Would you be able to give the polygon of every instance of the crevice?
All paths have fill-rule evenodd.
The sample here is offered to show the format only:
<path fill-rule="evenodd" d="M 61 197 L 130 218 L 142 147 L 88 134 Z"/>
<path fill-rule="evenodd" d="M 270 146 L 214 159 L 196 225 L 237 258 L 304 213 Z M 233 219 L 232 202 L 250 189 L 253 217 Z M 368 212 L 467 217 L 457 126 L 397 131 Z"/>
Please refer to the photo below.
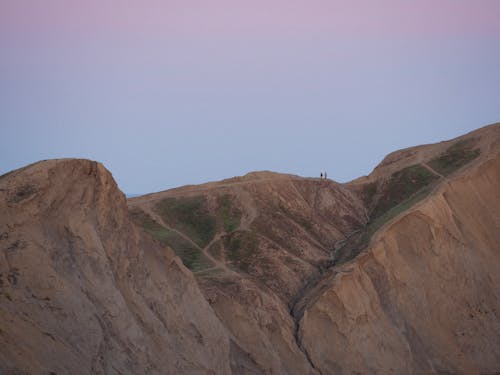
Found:
<path fill-rule="evenodd" d="M 293 310 L 290 310 L 290 315 L 294 321 L 294 338 L 297 346 L 302 353 L 303 353 L 311 368 L 320 375 L 323 375 L 322 371 L 314 365 L 314 364 L 306 348 L 302 345 L 302 341 L 300 335 L 300 318 L 297 318 L 294 314 Z"/>

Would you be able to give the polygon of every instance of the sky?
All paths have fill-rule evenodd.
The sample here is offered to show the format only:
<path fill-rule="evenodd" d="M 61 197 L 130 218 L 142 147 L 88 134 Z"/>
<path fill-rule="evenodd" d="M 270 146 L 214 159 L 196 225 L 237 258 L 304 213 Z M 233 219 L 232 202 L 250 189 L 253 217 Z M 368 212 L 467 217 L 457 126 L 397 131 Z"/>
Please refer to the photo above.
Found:
<path fill-rule="evenodd" d="M 124 193 L 139 194 L 232 177 L 260 169 L 315 177 L 325 170 L 330 178 L 344 182 L 369 173 L 388 153 L 403 148 L 452 138 L 500 120 L 500 1 L 489 0 L 147 0 L 0 0 L 0 174 L 42 159 L 74 157 L 101 161 L 112 173 Z"/>

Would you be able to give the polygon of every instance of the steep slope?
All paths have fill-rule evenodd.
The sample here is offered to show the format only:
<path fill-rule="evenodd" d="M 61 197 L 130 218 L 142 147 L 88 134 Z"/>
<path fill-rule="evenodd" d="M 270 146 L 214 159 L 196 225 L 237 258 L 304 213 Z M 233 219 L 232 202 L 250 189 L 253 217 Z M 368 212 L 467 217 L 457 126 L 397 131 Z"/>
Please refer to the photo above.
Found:
<path fill-rule="evenodd" d="M 118 189 L 111 175 L 99 163 L 83 160 L 55 160 L 40 162 L 0 177 L 0 373 L 59 374 L 126 374 L 231 373 L 230 355 L 236 348 L 199 290 L 193 277 L 173 253 L 137 231 L 130 221 L 124 196 Z"/>
<path fill-rule="evenodd" d="M 464 169 L 458 169 L 425 200 L 387 223 L 375 236 L 370 246 L 356 259 L 331 270 L 304 304 L 301 311 L 300 336 L 303 344 L 316 368 L 322 373 L 417 374 L 457 373 L 462 374 L 491 374 L 500 372 L 500 194 L 500 127 L 495 125 L 453 141 L 437 151 L 427 146 L 416 151 L 435 151 L 430 160 L 442 159 L 451 147 L 473 137 L 479 152 Z M 381 165 L 368 180 L 377 181 L 387 172 Z"/>
<path fill-rule="evenodd" d="M 207 269 L 234 275 L 243 274 L 257 278 L 279 296 L 287 304 L 300 289 L 305 280 L 316 274 L 319 267 L 328 263 L 334 243 L 343 237 L 355 227 L 364 224 L 365 212 L 361 202 L 355 195 L 335 182 L 266 172 L 255 172 L 246 176 L 198 186 L 190 186 L 130 199 L 128 203 L 134 220 L 159 240 L 171 246 L 195 273 L 204 274 Z"/>
<path fill-rule="evenodd" d="M 462 346 L 462 362 L 453 361 L 450 353 L 458 347 L 457 341 L 449 340 L 448 349 L 436 350 L 431 342 L 445 343 L 438 337 L 446 334 L 434 329 L 447 315 L 421 309 L 430 302 L 414 291 L 404 291 L 411 281 L 388 283 L 383 273 L 398 273 L 401 262 L 381 261 L 369 269 L 380 290 L 370 295 L 355 283 L 348 283 L 351 267 L 358 267 L 372 251 L 374 238 L 384 238 L 391 227 L 429 200 L 435 198 L 456 179 L 467 176 L 480 184 L 476 169 L 495 162 L 500 146 L 500 125 L 492 125 L 450 141 L 415 147 L 390 154 L 370 175 L 344 185 L 328 181 L 261 172 L 206 185 L 184 187 L 129 200 L 129 206 L 137 224 L 159 240 L 173 247 L 193 271 L 204 294 L 239 346 L 245 350 L 259 370 L 268 373 L 356 373 L 438 373 L 442 371 L 463 372 L 495 369 L 496 330 L 471 330 L 474 337 L 487 343 L 482 346 L 488 353 L 484 367 L 478 366 L 478 360 Z M 414 269 L 412 289 L 424 284 L 430 290 L 443 288 L 441 278 L 453 280 L 470 275 L 472 280 L 482 280 L 481 267 L 485 266 L 486 280 L 498 262 L 493 258 L 477 259 L 475 253 L 495 250 L 495 242 L 486 242 L 467 255 L 467 260 L 478 263 L 476 268 L 468 269 L 466 260 L 452 258 L 453 245 L 450 238 L 437 235 L 454 223 L 428 214 L 427 227 L 437 238 L 430 243 L 424 227 L 412 222 L 397 229 L 394 233 L 407 239 L 406 243 L 397 240 L 394 252 L 407 250 L 399 247 L 417 246 L 415 258 L 408 259 L 404 267 Z M 499 286 L 495 278 L 481 295 L 482 282 L 468 282 L 469 289 L 461 294 L 453 288 L 445 291 L 461 296 L 461 302 L 473 305 L 477 301 L 469 297 L 475 292 L 496 309 L 496 296 L 492 291 Z M 482 220 L 489 224 L 487 236 L 496 236 L 498 232 L 497 217 L 489 217 L 483 204 L 477 206 L 477 215 L 485 214 L 475 225 Z M 399 311 L 391 316 L 392 329 L 376 312 L 385 308 Z M 494 193 L 498 183 L 494 175 L 489 180 L 488 198 L 498 203 L 498 198 Z M 352 317 L 350 303 L 376 309 Z M 448 253 L 439 267 L 431 268 L 435 261 L 431 255 L 440 251 Z M 411 294 L 407 299 L 384 300 L 377 294 Z M 430 315 L 427 320 L 409 322 L 412 310 Z M 455 330 L 468 325 L 457 317 L 448 327 Z M 462 231 L 457 241 L 470 244 L 469 234 Z M 464 189 L 454 200 L 468 199 Z M 440 273 L 439 278 L 425 273 L 430 269 Z M 342 300 L 337 297 L 337 288 L 345 293 Z M 483 327 L 490 327 L 490 321 L 483 321 Z M 389 337 L 377 341 L 378 334 Z M 423 340 L 422 345 L 411 340 Z M 432 300 L 435 305 L 441 296 Z"/>
<path fill-rule="evenodd" d="M 259 172 L 224 181 L 197 186 L 191 186 L 153 194 L 128 200 L 129 206 L 135 221 L 155 238 L 172 247 L 193 271 L 206 297 L 239 346 L 247 352 L 259 371 L 269 373 L 307 374 L 314 371 L 296 341 L 296 323 L 289 311 L 309 283 L 317 279 L 330 262 L 333 245 L 365 220 L 365 210 L 357 197 L 335 182 L 266 172 Z"/>
<path fill-rule="evenodd" d="M 223 181 L 175 189 L 126 200 L 108 171 L 99 163 L 83 160 L 57 160 L 40 162 L 0 177 L 0 374 L 84 374 L 91 373 L 202 374 L 500 374 L 500 194 L 500 125 L 496 124 L 449 141 L 406 149 L 389 154 L 371 174 L 346 184 L 267 172 L 257 172 Z"/>
<path fill-rule="evenodd" d="M 482 128 L 460 137 L 440 143 L 413 147 L 391 153 L 378 165 L 370 175 L 355 180 L 345 185 L 350 190 L 356 194 L 363 202 L 367 211 L 368 221 L 353 237 L 336 247 L 334 258 L 335 263 L 343 263 L 355 257 L 361 250 L 367 246 L 372 235 L 386 223 L 431 194 L 443 182 L 467 170 L 471 165 L 475 165 L 484 161 L 497 151 L 498 147 L 497 142 L 500 136 L 500 126 L 496 124 Z"/>

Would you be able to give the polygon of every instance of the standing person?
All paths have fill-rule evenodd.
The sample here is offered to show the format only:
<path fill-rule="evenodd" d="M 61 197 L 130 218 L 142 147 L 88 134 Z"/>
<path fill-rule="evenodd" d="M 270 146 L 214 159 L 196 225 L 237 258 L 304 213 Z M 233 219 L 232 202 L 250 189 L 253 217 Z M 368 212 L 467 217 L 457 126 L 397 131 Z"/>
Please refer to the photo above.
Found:
<path fill-rule="evenodd" d="M 326 180 L 327 178 L 327 172 L 325 170 L 324 174 Z"/>
<path fill-rule="evenodd" d="M 323 173 L 320 173 L 320 179 L 323 179 Z"/>

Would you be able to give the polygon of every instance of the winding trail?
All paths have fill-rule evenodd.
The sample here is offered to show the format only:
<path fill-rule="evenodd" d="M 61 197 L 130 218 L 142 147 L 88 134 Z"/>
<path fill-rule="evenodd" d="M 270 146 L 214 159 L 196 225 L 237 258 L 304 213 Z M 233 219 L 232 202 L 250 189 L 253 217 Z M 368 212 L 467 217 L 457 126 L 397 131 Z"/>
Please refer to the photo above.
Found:
<path fill-rule="evenodd" d="M 203 248 L 202 248 L 197 244 L 188 236 L 181 231 L 168 225 L 151 207 L 150 205 L 143 205 L 139 207 L 155 221 L 162 226 L 167 229 L 174 232 L 188 242 L 193 246 L 204 254 L 215 266 L 196 271 L 192 271 L 193 274 L 202 273 L 212 270 L 220 269 L 226 273 L 236 275 L 237 273 L 226 266 L 226 264 L 218 260 L 211 255 L 208 250 L 213 243 L 220 239 L 221 235 L 220 233 L 217 233 L 209 244 Z"/>

